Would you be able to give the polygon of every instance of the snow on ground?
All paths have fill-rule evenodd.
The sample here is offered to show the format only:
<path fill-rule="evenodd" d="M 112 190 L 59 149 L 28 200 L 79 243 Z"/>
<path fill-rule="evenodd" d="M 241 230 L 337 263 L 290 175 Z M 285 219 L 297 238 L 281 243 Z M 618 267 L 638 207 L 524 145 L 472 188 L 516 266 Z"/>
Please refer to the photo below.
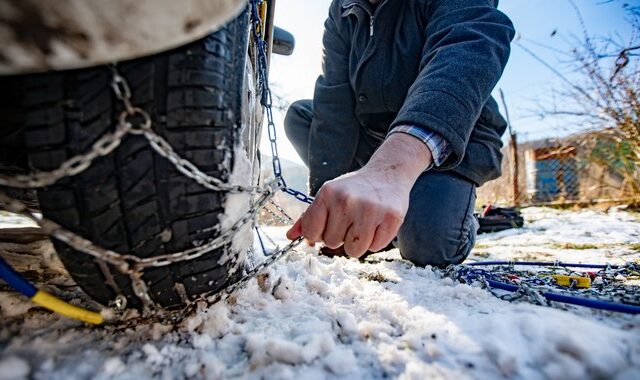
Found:
<path fill-rule="evenodd" d="M 230 303 L 203 307 L 176 326 L 166 322 L 128 322 L 121 325 L 93 328 L 29 307 L 9 292 L 0 292 L 0 379 L 25 377 L 63 379 L 83 378 L 112 379 L 232 378 L 236 377 L 288 379 L 359 378 L 481 378 L 572 379 L 599 378 L 640 379 L 640 318 L 574 307 L 564 310 L 499 300 L 480 287 L 458 284 L 440 277 L 429 268 L 417 268 L 401 260 L 363 263 L 353 259 L 318 257 L 313 251 L 300 249 L 270 269 L 263 282 L 253 281 L 235 295 Z M 526 228 L 481 236 L 470 260 L 497 259 L 521 259 L 619 263 L 640 258 L 640 221 L 637 215 L 619 211 L 604 213 L 591 211 L 571 212 L 536 208 L 525 210 Z M 283 228 L 266 228 L 279 245 L 284 243 Z M 378 256 L 399 259 L 397 250 Z M 5 257 L 7 249 L 0 245 L 0 253 Z"/>
<path fill-rule="evenodd" d="M 568 262 L 621 264 L 630 261 L 637 260 L 640 255 L 640 231 L 639 216 L 614 209 L 608 213 L 587 210 L 578 212 L 570 212 L 541 208 L 524 209 L 526 223 L 523 229 L 505 231 L 493 234 L 480 235 L 477 241 L 476 248 L 470 258 L 480 260 L 486 257 L 501 260 L 543 260 L 550 261 L 557 260 Z"/>

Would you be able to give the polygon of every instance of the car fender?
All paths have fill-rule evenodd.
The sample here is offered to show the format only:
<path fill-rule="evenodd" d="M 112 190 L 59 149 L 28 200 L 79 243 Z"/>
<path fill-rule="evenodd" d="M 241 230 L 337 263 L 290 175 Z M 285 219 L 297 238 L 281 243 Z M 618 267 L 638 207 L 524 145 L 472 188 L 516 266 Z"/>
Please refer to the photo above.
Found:
<path fill-rule="evenodd" d="M 213 32 L 240 13 L 248 1 L 244 0 L 23 0 L 5 0 L 0 2 L 0 75 L 4 75 L 86 67 L 145 56 L 186 44 Z"/>

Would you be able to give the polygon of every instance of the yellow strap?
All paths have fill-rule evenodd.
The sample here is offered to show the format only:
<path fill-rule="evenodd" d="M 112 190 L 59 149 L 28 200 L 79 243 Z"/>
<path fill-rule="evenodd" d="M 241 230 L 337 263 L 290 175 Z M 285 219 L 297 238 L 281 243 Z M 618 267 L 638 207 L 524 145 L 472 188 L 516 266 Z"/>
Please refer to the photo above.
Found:
<path fill-rule="evenodd" d="M 42 290 L 38 290 L 36 294 L 30 299 L 35 303 L 56 313 L 78 320 L 92 324 L 98 325 L 103 323 L 104 320 L 101 314 L 77 307 L 67 303 Z"/>
<path fill-rule="evenodd" d="M 261 21 L 260 31 L 259 29 L 260 34 L 263 38 L 265 37 L 265 33 L 267 20 L 267 15 L 268 5 L 266 0 L 259 5 L 259 9 Z"/>
<path fill-rule="evenodd" d="M 571 284 L 575 282 L 575 286 L 578 288 L 589 288 L 591 285 L 591 279 L 587 277 L 578 276 L 574 275 L 551 275 L 559 286 L 571 286 Z"/>

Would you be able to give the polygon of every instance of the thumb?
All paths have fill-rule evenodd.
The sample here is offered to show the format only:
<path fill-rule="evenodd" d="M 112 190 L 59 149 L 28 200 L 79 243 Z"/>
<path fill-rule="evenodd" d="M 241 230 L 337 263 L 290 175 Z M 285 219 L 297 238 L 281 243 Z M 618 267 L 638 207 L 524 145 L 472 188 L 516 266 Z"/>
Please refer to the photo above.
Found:
<path fill-rule="evenodd" d="M 286 235 L 289 240 L 294 240 L 302 236 L 301 225 L 301 219 L 298 219 L 294 225 L 287 231 Z"/>

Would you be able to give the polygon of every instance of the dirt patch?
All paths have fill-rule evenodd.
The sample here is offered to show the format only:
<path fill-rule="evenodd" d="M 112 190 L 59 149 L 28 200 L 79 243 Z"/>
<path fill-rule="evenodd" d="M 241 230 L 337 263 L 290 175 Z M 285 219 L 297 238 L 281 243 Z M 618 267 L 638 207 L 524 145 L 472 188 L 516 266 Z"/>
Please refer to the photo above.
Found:
<path fill-rule="evenodd" d="M 599 245 L 587 243 L 586 244 L 574 243 L 557 243 L 551 245 L 552 248 L 557 249 L 583 250 L 594 249 L 600 249 L 605 247 L 603 245 Z"/>

